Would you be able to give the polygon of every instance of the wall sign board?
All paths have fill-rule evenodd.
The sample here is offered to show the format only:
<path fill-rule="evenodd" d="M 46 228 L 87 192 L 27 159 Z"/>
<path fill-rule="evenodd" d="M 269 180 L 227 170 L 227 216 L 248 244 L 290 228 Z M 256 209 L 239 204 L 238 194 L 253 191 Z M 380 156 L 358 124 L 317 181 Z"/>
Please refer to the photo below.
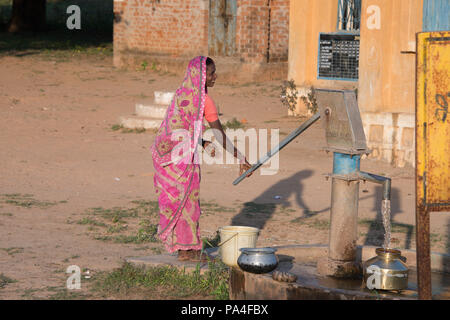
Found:
<path fill-rule="evenodd" d="M 360 38 L 359 34 L 326 33 L 321 33 L 319 36 L 318 79 L 346 80 L 349 81 L 358 81 L 359 63 L 359 58 Z"/>

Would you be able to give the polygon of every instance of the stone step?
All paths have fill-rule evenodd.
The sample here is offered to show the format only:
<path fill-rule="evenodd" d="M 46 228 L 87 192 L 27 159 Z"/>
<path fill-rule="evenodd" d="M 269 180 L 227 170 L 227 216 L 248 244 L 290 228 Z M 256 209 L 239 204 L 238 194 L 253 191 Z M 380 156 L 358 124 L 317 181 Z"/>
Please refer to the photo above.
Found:
<path fill-rule="evenodd" d="M 209 264 L 206 262 L 199 263 L 197 262 L 183 261 L 179 261 L 176 254 L 162 253 L 164 254 L 137 257 L 133 257 L 125 258 L 125 261 L 135 266 L 147 268 L 151 269 L 152 268 L 164 266 L 169 266 L 174 267 L 181 271 L 184 271 L 189 273 L 199 271 L 201 275 L 205 274 L 209 269 Z M 204 250 L 214 259 L 220 260 L 218 256 L 219 248 L 208 248 Z"/>
<path fill-rule="evenodd" d="M 170 104 L 175 93 L 176 92 L 171 92 L 155 91 L 154 94 L 155 100 L 155 104 L 164 105 L 168 106 Z"/>
<path fill-rule="evenodd" d="M 120 117 L 119 121 L 122 126 L 126 128 L 133 129 L 143 128 L 148 129 L 158 129 L 162 123 L 162 119 L 158 119 L 150 117 L 134 116 L 130 116 L 126 117 Z"/>
<path fill-rule="evenodd" d="M 161 105 L 150 105 L 136 104 L 135 108 L 135 112 L 138 116 L 154 118 L 159 119 L 164 119 L 167 108 L 167 106 Z"/>

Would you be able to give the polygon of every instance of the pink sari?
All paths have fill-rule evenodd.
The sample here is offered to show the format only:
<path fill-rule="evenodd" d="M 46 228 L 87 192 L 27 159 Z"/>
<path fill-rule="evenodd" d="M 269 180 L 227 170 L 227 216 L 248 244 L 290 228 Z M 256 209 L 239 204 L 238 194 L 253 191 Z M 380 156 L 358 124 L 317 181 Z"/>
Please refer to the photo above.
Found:
<path fill-rule="evenodd" d="M 196 160 L 197 150 L 202 134 L 205 103 L 206 57 L 199 56 L 190 61 L 183 83 L 177 90 L 157 134 L 156 139 L 151 148 L 154 167 L 156 171 L 154 177 L 154 184 L 158 198 L 160 217 L 158 233 L 167 250 L 171 253 L 177 250 L 187 250 L 191 249 L 200 250 L 202 246 L 199 233 L 199 218 L 201 213 L 199 199 L 200 179 L 200 166 Z"/>

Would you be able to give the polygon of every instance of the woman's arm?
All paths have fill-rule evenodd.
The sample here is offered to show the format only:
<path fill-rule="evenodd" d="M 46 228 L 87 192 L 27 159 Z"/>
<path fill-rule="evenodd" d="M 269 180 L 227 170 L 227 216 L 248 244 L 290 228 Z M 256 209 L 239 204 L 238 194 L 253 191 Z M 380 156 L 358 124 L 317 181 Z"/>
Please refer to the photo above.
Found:
<path fill-rule="evenodd" d="M 223 149 L 233 154 L 234 157 L 240 161 L 240 175 L 246 171 L 251 168 L 251 166 L 246 159 L 233 144 L 228 138 L 225 133 L 223 129 L 222 125 L 219 119 L 212 122 L 208 122 L 211 128 L 214 129 L 214 134 L 218 140 L 222 142 Z M 249 177 L 253 174 L 251 173 L 246 177 Z M 218 132 L 219 136 L 216 135 Z"/>

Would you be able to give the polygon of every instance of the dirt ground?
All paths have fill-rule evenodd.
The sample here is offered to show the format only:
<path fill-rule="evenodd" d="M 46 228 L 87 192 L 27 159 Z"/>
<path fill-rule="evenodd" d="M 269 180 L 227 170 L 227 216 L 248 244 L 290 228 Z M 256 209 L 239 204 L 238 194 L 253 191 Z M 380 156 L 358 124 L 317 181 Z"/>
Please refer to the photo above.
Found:
<path fill-rule="evenodd" d="M 147 70 L 122 71 L 112 68 L 112 58 L 78 57 L 61 61 L 25 55 L 0 57 L 0 274 L 14 280 L 0 288 L 0 299 L 31 299 L 62 298 L 68 275 L 65 270 L 71 265 L 78 265 L 86 275 L 119 267 L 126 257 L 156 254 L 165 249 L 157 242 L 108 241 L 107 234 L 120 234 L 120 230 L 107 230 L 92 223 L 80 223 L 92 208 L 132 208 L 134 201 L 156 201 L 152 178 L 153 170 L 150 149 L 155 133 L 149 129 L 144 133 L 124 133 L 110 128 L 119 122 L 119 117 L 133 114 L 136 102 L 152 103 L 154 91 L 175 91 L 183 77 Z M 280 152 L 280 168 L 277 174 L 263 176 L 258 172 L 235 187 L 231 183 L 238 175 L 238 165 L 202 165 L 201 199 L 205 209 L 200 221 L 202 236 L 212 238 L 219 227 L 232 224 L 256 226 L 262 229 L 257 246 L 293 244 L 328 244 L 331 182 L 325 179 L 325 174 L 332 172 L 332 154 L 325 153 L 324 133 L 319 122 Z M 282 139 L 305 119 L 287 117 L 287 110 L 279 103 L 280 81 L 233 86 L 220 83 L 220 64 L 218 81 L 210 93 L 227 119 L 235 117 L 246 124 L 246 128 L 279 128 Z M 393 247 L 415 249 L 415 193 L 413 168 L 394 168 L 387 163 L 366 159 L 361 162 L 361 170 L 392 177 L 392 197 Z M 359 244 L 381 245 L 383 241 L 381 226 L 381 186 L 361 182 L 359 209 Z M 449 251 L 450 216 L 446 213 L 432 213 L 431 237 L 432 251 L 445 253 Z M 135 232 L 139 227 L 139 217 L 128 217 L 124 228 Z M 86 292 L 90 279 L 82 277 L 82 292 Z"/>

